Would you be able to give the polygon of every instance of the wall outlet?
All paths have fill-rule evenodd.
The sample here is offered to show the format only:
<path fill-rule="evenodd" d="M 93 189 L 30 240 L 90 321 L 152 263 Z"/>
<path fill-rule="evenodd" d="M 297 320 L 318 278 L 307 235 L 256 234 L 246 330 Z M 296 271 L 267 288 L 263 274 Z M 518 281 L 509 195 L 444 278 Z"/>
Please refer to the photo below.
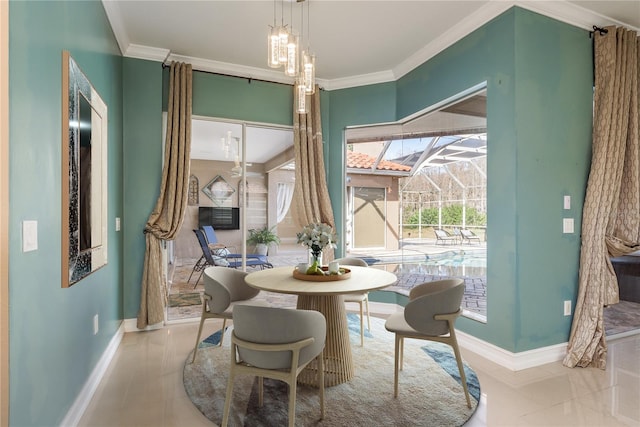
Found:
<path fill-rule="evenodd" d="M 93 332 L 96 336 L 99 330 L 99 318 L 98 314 L 95 314 L 93 320 Z"/>
<path fill-rule="evenodd" d="M 116 217 L 115 222 L 115 231 L 120 231 L 121 227 L 121 222 L 119 217 Z"/>
<path fill-rule="evenodd" d="M 564 316 L 570 316 L 571 314 L 571 302 L 570 300 L 566 300 L 565 302 L 564 300 Z"/>

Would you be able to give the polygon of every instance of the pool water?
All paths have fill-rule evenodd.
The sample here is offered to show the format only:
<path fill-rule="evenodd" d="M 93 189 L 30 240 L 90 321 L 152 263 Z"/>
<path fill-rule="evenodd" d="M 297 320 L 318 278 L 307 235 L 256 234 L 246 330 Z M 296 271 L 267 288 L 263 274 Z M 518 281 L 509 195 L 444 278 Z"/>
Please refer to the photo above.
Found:
<path fill-rule="evenodd" d="M 426 259 L 422 261 L 411 260 L 390 262 L 385 264 L 396 264 L 395 273 L 428 275 L 454 277 L 486 277 L 486 250 L 466 251 L 459 250 L 457 251 L 451 251 L 435 254 L 425 254 Z"/>

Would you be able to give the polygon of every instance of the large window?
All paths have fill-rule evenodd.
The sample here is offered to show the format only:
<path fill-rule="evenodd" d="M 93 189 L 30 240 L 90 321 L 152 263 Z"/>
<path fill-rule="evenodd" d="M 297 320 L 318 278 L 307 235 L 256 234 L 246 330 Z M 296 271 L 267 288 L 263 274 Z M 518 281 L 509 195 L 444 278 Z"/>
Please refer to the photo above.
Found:
<path fill-rule="evenodd" d="M 360 256 L 380 268 L 392 269 L 399 277 L 398 291 L 407 292 L 412 285 L 445 277 L 460 277 L 466 281 L 466 289 L 463 306 L 465 315 L 480 321 L 486 321 L 487 294 L 486 272 L 487 238 L 487 163 L 488 145 L 486 117 L 486 86 L 481 85 L 427 110 L 404 122 L 347 129 L 346 176 L 348 253 Z"/>

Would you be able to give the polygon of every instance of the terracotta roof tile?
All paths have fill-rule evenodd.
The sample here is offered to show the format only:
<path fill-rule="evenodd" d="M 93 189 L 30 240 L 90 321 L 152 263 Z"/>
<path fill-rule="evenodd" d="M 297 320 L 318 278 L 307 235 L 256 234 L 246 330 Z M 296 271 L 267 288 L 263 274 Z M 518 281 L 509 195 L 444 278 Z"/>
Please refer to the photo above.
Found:
<path fill-rule="evenodd" d="M 377 159 L 364 153 L 349 151 L 347 153 L 347 167 L 349 168 L 370 169 Z M 407 172 L 411 170 L 411 167 L 388 161 L 382 160 L 377 166 L 377 170 L 398 171 L 403 171 Z"/>

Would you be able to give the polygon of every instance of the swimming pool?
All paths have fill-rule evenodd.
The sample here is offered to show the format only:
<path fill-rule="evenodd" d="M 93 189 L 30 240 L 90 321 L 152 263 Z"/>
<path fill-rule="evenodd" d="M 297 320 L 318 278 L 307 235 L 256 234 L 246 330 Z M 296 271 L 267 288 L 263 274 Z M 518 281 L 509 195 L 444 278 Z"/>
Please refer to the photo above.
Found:
<path fill-rule="evenodd" d="M 379 259 L 377 258 L 365 259 L 371 265 L 387 265 L 397 273 L 409 273 L 425 275 L 456 277 L 486 277 L 486 250 L 473 250 L 469 251 L 459 250 L 453 250 L 434 254 L 424 254 L 424 257 L 417 258 L 414 256 L 395 259 Z"/>

